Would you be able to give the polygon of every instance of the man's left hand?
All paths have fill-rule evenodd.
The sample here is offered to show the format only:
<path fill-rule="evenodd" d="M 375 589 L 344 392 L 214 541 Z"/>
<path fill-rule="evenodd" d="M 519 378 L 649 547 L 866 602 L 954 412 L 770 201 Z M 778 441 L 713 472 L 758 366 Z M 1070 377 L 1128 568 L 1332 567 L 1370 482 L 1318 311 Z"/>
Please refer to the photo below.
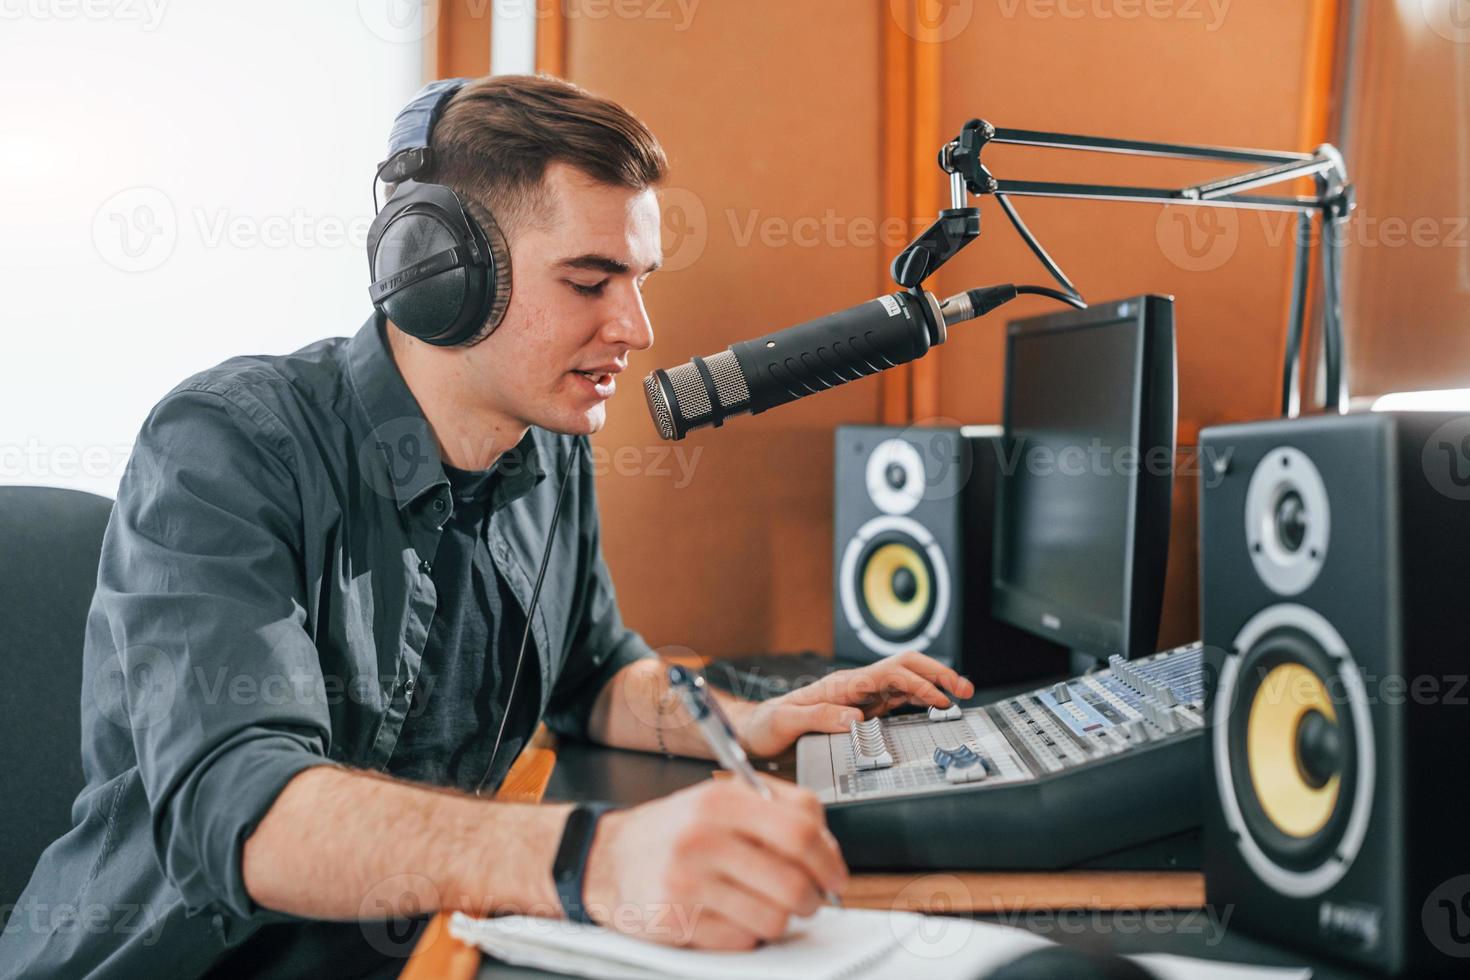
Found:
<path fill-rule="evenodd" d="M 904 704 L 945 708 L 952 703 L 945 690 L 961 699 L 974 695 L 974 685 L 955 671 L 916 651 L 909 651 L 860 668 L 837 671 L 820 680 L 776 698 L 755 704 L 739 727 L 741 739 L 748 753 L 760 757 L 776 756 L 791 747 L 801 735 L 814 732 L 840 733 L 848 730 L 852 722 L 883 715 Z"/>

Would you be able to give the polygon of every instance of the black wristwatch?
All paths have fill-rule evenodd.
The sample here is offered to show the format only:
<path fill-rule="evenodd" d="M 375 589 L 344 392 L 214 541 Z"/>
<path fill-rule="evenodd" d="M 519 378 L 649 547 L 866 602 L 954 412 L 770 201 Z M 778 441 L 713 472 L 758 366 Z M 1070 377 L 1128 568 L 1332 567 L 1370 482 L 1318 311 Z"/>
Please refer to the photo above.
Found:
<path fill-rule="evenodd" d="M 606 803 L 577 803 L 568 816 L 552 868 L 552 875 L 561 905 L 569 920 L 587 924 L 594 924 L 586 911 L 583 894 L 586 863 L 597 824 L 602 815 L 617 807 Z"/>

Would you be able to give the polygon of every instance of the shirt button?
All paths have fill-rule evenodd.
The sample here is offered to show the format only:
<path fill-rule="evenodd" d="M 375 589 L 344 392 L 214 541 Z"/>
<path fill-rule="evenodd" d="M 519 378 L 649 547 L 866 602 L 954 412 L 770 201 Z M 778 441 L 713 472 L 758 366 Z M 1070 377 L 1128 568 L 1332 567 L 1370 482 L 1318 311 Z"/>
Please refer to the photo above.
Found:
<path fill-rule="evenodd" d="M 404 682 L 404 692 L 406 695 L 410 695 L 414 692 L 415 685 L 414 679 L 410 678 Z"/>
<path fill-rule="evenodd" d="M 430 561 L 424 558 L 419 565 L 419 570 L 425 574 L 430 574 L 432 571 L 432 565 Z"/>

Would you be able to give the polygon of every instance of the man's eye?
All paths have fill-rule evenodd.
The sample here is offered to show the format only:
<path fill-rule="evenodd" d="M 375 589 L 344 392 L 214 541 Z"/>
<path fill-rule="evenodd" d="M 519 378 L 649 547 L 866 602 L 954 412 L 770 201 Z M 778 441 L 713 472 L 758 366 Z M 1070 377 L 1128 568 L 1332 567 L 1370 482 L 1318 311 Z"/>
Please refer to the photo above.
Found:
<path fill-rule="evenodd" d="M 568 283 L 579 295 L 591 297 L 596 297 L 601 296 L 607 283 L 605 279 L 593 285 L 586 285 L 568 280 Z"/>

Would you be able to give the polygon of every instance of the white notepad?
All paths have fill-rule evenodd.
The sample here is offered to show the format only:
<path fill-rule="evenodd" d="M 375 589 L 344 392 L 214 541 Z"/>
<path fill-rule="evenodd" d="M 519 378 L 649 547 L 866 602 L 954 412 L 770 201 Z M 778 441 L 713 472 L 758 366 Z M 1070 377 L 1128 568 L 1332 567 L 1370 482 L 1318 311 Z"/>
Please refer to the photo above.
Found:
<path fill-rule="evenodd" d="M 701 952 L 643 941 L 597 927 L 565 921 L 520 917 L 477 920 L 456 912 L 450 923 L 451 934 L 513 964 L 587 976 L 627 978 L 631 980 L 664 980 L 672 977 L 705 980 L 836 980 L 859 977 L 900 948 L 901 942 L 913 935 L 923 917 L 916 914 L 823 909 L 813 918 L 795 921 L 785 940 L 742 953 Z"/>
<path fill-rule="evenodd" d="M 871 980 L 898 978 L 905 980 L 971 980 L 1052 942 L 1019 928 L 965 919 L 900 912 L 824 908 L 810 919 L 794 920 L 786 939 L 743 953 L 693 951 L 634 939 L 597 927 L 557 920 L 515 916 L 481 920 L 455 912 L 448 930 L 456 938 L 508 964 L 604 980 Z M 1135 958 L 1162 980 L 1306 980 L 1311 972 L 1209 962 L 1174 956 L 1147 955 Z"/>
<path fill-rule="evenodd" d="M 596 927 L 555 920 L 510 917 L 480 920 L 458 913 L 451 918 L 450 934 L 509 964 L 608 980 L 797 980 L 855 980 L 885 977 L 932 980 L 971 980 L 983 970 L 996 967 L 1029 951 L 1050 944 L 1048 940 L 1011 927 L 956 918 L 923 916 L 917 913 L 825 908 L 809 919 L 794 920 L 786 939 L 743 953 L 704 952 L 670 947 L 634 939 Z"/>

